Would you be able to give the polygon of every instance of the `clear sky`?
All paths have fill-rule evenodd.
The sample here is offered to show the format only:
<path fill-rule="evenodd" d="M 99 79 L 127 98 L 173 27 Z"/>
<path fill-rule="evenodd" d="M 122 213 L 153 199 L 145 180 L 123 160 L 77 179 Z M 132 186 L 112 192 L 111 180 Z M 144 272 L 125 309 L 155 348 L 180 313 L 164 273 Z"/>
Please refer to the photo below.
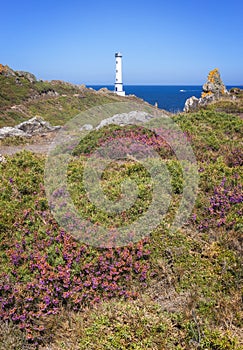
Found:
<path fill-rule="evenodd" d="M 15 70 L 25 70 L 33 73 L 40 79 L 60 79 L 76 83 L 93 84 L 113 84 L 115 77 L 115 52 L 120 51 L 123 55 L 123 80 L 125 85 L 168 84 L 204 84 L 209 70 L 218 67 L 226 85 L 243 85 L 243 0 L 105 0 L 9 0 L 0 2 L 0 63 L 7 64 Z"/>

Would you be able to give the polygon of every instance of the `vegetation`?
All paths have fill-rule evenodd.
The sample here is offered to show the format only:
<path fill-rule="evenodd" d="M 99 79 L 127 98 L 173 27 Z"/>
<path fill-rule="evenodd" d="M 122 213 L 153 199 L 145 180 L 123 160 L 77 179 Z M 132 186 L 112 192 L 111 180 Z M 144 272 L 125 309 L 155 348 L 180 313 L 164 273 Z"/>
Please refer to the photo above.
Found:
<path fill-rule="evenodd" d="M 82 180 L 85 163 L 99 147 L 118 138 L 138 140 L 153 147 L 161 157 L 161 162 L 167 166 L 171 181 L 171 202 L 163 221 L 146 237 L 133 244 L 114 248 L 95 248 L 75 239 L 72 235 L 57 223 L 50 210 L 44 187 L 45 156 L 24 151 L 8 157 L 0 166 L 0 349 L 18 350 L 23 349 L 55 350 L 102 349 L 166 349 L 181 349 L 240 350 L 243 346 L 242 330 L 243 326 L 243 269 L 242 238 L 243 226 L 242 165 L 243 161 L 242 144 L 243 121 L 240 115 L 217 112 L 217 106 L 213 105 L 196 113 L 174 115 L 173 119 L 181 128 L 190 142 L 197 159 L 200 181 L 196 203 L 189 219 L 184 226 L 172 232 L 170 228 L 182 197 L 184 180 L 180 163 L 167 143 L 152 132 L 140 127 L 121 128 L 113 125 L 89 133 L 75 149 L 67 173 L 69 192 L 77 210 L 95 226 L 102 225 L 115 230 L 122 225 L 132 223 L 147 211 L 153 196 L 153 184 L 148 170 L 133 158 L 111 162 L 102 175 L 101 184 L 107 198 L 114 201 L 122 198 L 121 182 L 129 178 L 136 182 L 138 191 L 137 199 L 131 207 L 118 215 L 98 208 L 90 201 Z M 42 100 L 25 107 L 46 113 L 54 101 L 70 107 L 70 115 L 74 112 L 77 105 L 73 102 L 75 98 L 60 96 L 46 101 L 41 108 Z M 111 97 L 90 92 L 82 109 Z M 115 150 L 117 155 L 126 153 L 127 140 Z M 53 120 L 54 125 L 60 116 L 56 115 Z"/>
<path fill-rule="evenodd" d="M 59 125 L 65 124 L 70 118 L 91 107 L 102 104 L 111 102 L 122 101 L 114 94 L 99 94 L 93 90 L 88 89 L 83 86 L 79 86 L 59 81 L 54 81 L 48 82 L 38 81 L 31 83 L 26 77 L 18 77 L 18 84 L 14 76 L 7 77 L 0 74 L 0 127 L 7 126 L 13 126 L 36 115 L 41 116 L 52 124 Z"/>
<path fill-rule="evenodd" d="M 211 105 L 210 103 L 207 107 L 208 110 L 213 110 L 219 112 L 224 112 L 230 114 L 242 115 L 243 111 L 243 93 L 241 89 L 235 96 L 236 96 L 236 99 L 234 100 L 229 96 L 230 97 L 225 97 L 216 101 L 214 101 Z"/>
<path fill-rule="evenodd" d="M 218 83 L 222 82 L 218 68 L 211 70 L 208 75 L 208 82 L 214 84 L 220 84 Z M 219 95 L 224 95 L 226 93 L 226 89 L 225 88 L 223 84 L 219 92 L 217 92 L 221 94 Z M 211 91 L 207 91 L 209 92 L 202 92 L 201 97 L 203 98 L 207 96 L 212 94 L 213 92 Z"/>
<path fill-rule="evenodd" d="M 242 90 L 238 88 L 232 88 L 229 92 L 228 96 L 225 94 L 209 104 L 201 108 L 208 110 L 216 112 L 220 112 L 230 114 L 238 115 L 242 116 L 243 110 L 243 90 Z"/>

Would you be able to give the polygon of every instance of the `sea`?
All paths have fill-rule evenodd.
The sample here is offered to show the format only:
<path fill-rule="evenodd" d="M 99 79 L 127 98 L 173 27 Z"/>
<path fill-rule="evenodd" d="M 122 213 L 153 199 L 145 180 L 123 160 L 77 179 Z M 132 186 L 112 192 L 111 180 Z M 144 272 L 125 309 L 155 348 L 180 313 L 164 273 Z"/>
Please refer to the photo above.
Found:
<path fill-rule="evenodd" d="M 186 99 L 192 96 L 199 98 L 201 95 L 202 89 L 202 85 L 138 85 L 125 85 L 124 88 L 126 95 L 133 94 L 151 104 L 154 105 L 157 103 L 159 108 L 166 110 L 173 113 L 177 113 L 183 110 L 185 103 Z M 114 85 L 90 85 L 86 87 L 90 87 L 97 90 L 104 87 L 114 92 Z M 225 86 L 228 90 L 233 87 L 240 87 L 242 90 L 243 86 Z"/>

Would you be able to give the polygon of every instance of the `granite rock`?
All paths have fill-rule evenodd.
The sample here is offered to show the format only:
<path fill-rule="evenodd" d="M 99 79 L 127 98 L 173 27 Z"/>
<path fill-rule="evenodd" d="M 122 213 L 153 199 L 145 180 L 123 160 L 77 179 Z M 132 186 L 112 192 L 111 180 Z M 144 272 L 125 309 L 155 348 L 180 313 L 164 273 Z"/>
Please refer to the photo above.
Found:
<path fill-rule="evenodd" d="M 31 135 L 33 134 L 40 133 L 57 130 L 58 129 L 60 129 L 60 126 L 52 126 L 41 117 L 37 116 L 34 117 L 21 123 L 15 127 L 15 128 L 24 132 Z"/>
<path fill-rule="evenodd" d="M 16 75 L 20 77 L 23 77 L 30 81 L 32 83 L 36 82 L 37 80 L 35 76 L 34 75 L 34 74 L 28 72 L 22 71 L 15 71 Z"/>
<path fill-rule="evenodd" d="M 22 137 L 30 137 L 33 135 L 38 134 L 42 134 L 48 132 L 54 131 L 60 129 L 60 126 L 52 126 L 42 118 L 38 116 L 34 117 L 21 123 L 14 127 L 6 127 L 0 128 L 0 139 L 7 137 L 21 136 Z"/>
<path fill-rule="evenodd" d="M 193 96 L 186 100 L 185 105 L 183 111 L 186 112 L 196 111 L 197 110 L 201 107 L 205 106 L 214 101 L 219 99 L 220 98 L 225 96 L 229 94 L 220 76 L 219 70 L 217 68 L 211 71 L 210 71 L 208 75 L 207 82 L 203 85 L 202 89 L 201 98 L 197 98 Z"/>
<path fill-rule="evenodd" d="M 2 127 L 4 128 L 0 128 L 0 139 L 2 139 L 6 137 L 21 136 L 30 136 L 25 134 L 27 133 L 25 133 L 25 132 L 21 130 L 16 128 L 17 127 Z"/>
<path fill-rule="evenodd" d="M 217 99 L 224 95 L 228 94 L 227 90 L 222 80 L 218 69 L 217 68 L 213 70 L 212 70 L 209 72 L 207 81 L 203 86 L 203 91 L 201 97 L 203 98 L 209 95 L 214 95 L 214 99 Z"/>
<path fill-rule="evenodd" d="M 109 118 L 103 119 L 100 123 L 95 129 L 99 129 L 107 125 L 112 124 L 124 126 L 125 125 L 130 125 L 140 123 L 145 123 L 154 117 L 152 116 L 148 113 L 143 111 L 132 111 L 128 113 L 125 113 L 117 114 Z"/>
<path fill-rule="evenodd" d="M 15 77 L 16 75 L 13 69 L 12 69 L 6 65 L 4 65 L 0 64 L 0 74 L 7 77 Z"/>
<path fill-rule="evenodd" d="M 199 99 L 194 96 L 193 96 L 189 98 L 188 98 L 185 103 L 185 105 L 183 111 L 186 112 L 194 111 L 198 109 L 199 101 Z"/>

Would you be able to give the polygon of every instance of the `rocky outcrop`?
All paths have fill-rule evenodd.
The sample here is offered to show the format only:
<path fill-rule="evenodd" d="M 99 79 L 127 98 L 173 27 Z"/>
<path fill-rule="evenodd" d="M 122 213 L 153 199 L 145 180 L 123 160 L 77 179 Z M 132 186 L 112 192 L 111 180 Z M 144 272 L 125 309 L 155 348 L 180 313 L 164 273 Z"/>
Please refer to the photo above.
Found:
<path fill-rule="evenodd" d="M 201 98 L 197 98 L 193 96 L 186 100 L 185 105 L 183 111 L 186 112 L 196 111 L 199 108 L 207 105 L 213 101 L 217 100 L 222 97 L 228 95 L 228 92 L 220 76 L 219 70 L 217 68 L 209 72 L 207 81 L 203 86 L 202 91 Z"/>
<path fill-rule="evenodd" d="M 115 114 L 113 117 L 107 118 L 101 121 L 99 125 L 95 128 L 97 130 L 105 126 L 112 124 L 123 126 L 128 125 L 138 124 L 142 124 L 147 122 L 153 118 L 155 118 L 155 116 L 149 114 L 149 113 L 142 111 L 132 111 L 128 113 Z M 89 124 L 84 124 L 80 130 L 90 130 L 94 129 L 93 125 Z M 163 113 L 163 117 L 168 117 L 168 115 L 164 114 Z"/>
<path fill-rule="evenodd" d="M 189 98 L 188 98 L 185 103 L 185 105 L 183 111 L 187 112 L 192 111 L 194 111 L 198 109 L 198 107 L 199 99 L 197 97 L 193 96 Z"/>
<path fill-rule="evenodd" d="M 114 93 L 112 91 L 104 87 L 102 89 L 101 87 L 98 91 L 98 93 L 108 94 L 109 93 Z"/>
<path fill-rule="evenodd" d="M 33 83 L 37 81 L 36 76 L 35 78 L 34 74 L 28 72 L 22 71 L 15 71 L 15 72 L 18 77 L 22 77 L 27 79 L 28 80 L 32 83 Z"/>
<path fill-rule="evenodd" d="M 42 118 L 38 116 L 36 116 L 32 118 L 26 121 L 25 121 L 15 127 L 19 130 L 21 130 L 28 134 L 42 133 L 44 132 L 53 131 L 61 128 L 59 127 L 61 126 L 52 126 Z"/>
<path fill-rule="evenodd" d="M 21 123 L 14 127 L 6 127 L 0 128 L 0 139 L 1 139 L 12 136 L 30 137 L 37 134 L 42 134 L 48 132 L 54 131 L 61 128 L 59 127 L 61 126 L 52 126 L 42 118 L 38 116 L 34 117 Z"/>
<path fill-rule="evenodd" d="M 61 85 L 72 88 L 78 90 L 76 89 L 83 91 L 89 89 L 83 84 L 79 84 L 81 85 L 70 83 L 71 82 L 67 82 L 60 80 L 52 80 L 49 82 L 50 81 L 45 81 L 47 82 L 54 86 L 58 85 L 59 86 Z"/>
<path fill-rule="evenodd" d="M 59 93 L 56 91 L 52 89 L 48 89 L 50 90 L 45 90 L 40 93 L 40 96 L 43 97 L 55 97 L 59 96 Z"/>
<path fill-rule="evenodd" d="M 110 124 L 114 124 L 123 126 L 126 125 L 130 125 L 140 123 L 144 123 L 153 118 L 153 116 L 146 112 L 140 111 L 130 111 L 132 112 L 126 113 L 117 114 L 109 118 L 102 120 L 100 124 L 95 128 L 98 129 Z"/>
<path fill-rule="evenodd" d="M 185 112 L 189 112 L 196 111 L 201 107 L 207 106 L 207 105 L 217 99 L 215 97 L 213 94 L 209 94 L 202 98 L 198 98 L 194 96 L 191 97 L 186 100 L 185 105 L 183 111 Z"/>
<path fill-rule="evenodd" d="M 28 136 L 28 137 L 31 135 L 28 135 L 24 132 L 16 127 L 2 127 L 4 128 L 0 128 L 0 139 L 2 139 L 6 137 L 14 137 L 18 136 L 21 137 Z"/>
<path fill-rule="evenodd" d="M 16 76 L 15 72 L 11 68 L 6 65 L 4 65 L 0 64 L 0 74 L 7 77 L 12 77 L 10 76 L 14 77 Z"/>
<path fill-rule="evenodd" d="M 219 70 L 217 68 L 209 72 L 207 81 L 203 86 L 203 91 L 201 97 L 203 98 L 207 96 L 213 95 L 215 99 L 217 99 L 227 94 L 228 93 L 226 88 L 220 76 Z"/>
<path fill-rule="evenodd" d="M 37 80 L 35 76 L 31 73 L 23 71 L 15 71 L 6 65 L 4 65 L 0 64 L 0 74 L 6 77 L 16 77 L 16 82 L 17 84 L 21 84 L 21 81 L 18 79 L 21 78 L 21 77 L 26 79 L 32 83 L 36 82 Z"/>

